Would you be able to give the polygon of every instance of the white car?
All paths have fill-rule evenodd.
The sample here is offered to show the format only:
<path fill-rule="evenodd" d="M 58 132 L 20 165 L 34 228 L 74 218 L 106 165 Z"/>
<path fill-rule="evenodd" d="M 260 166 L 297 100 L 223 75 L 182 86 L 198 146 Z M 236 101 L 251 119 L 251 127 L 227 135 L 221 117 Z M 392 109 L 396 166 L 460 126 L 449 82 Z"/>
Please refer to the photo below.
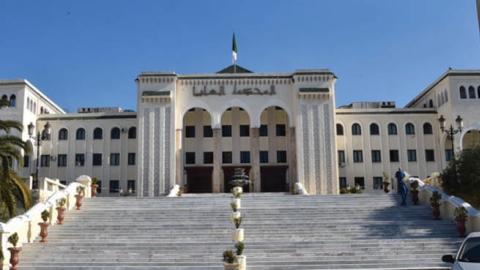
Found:
<path fill-rule="evenodd" d="M 480 270 L 480 232 L 475 232 L 469 234 L 464 240 L 461 245 L 456 255 L 444 255 L 441 260 L 448 263 L 453 263 L 452 270 Z"/>

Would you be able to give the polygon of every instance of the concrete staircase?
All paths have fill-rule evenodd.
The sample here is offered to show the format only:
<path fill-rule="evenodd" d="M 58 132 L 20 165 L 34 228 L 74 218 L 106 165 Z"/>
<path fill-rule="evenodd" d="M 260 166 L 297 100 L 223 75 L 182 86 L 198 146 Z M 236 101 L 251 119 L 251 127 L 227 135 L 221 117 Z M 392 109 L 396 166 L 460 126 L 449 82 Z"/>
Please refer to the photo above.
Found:
<path fill-rule="evenodd" d="M 461 241 L 452 222 L 432 220 L 430 209 L 424 206 L 399 207 L 395 195 L 376 195 L 300 196 L 264 193 L 260 194 L 244 194 L 242 201 L 248 269 L 446 269 L 446 265 L 441 262 L 441 255 L 455 252 Z M 234 247 L 231 238 L 233 227 L 229 220 L 230 210 L 230 194 L 187 195 L 180 198 L 135 198 L 131 197 L 93 198 L 85 203 L 83 209 L 67 216 L 64 225 L 51 227 L 47 244 L 35 243 L 26 245 L 21 255 L 20 269 L 47 269 L 52 270 L 71 269 L 223 269 L 221 254 L 227 248 Z"/>

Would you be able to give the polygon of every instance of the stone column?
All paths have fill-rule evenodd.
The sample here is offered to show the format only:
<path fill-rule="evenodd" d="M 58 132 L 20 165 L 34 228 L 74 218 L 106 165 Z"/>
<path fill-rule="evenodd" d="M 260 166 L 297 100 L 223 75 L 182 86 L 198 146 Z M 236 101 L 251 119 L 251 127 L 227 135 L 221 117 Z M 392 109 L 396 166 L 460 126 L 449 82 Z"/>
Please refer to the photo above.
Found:
<path fill-rule="evenodd" d="M 259 150 L 259 129 L 260 128 L 256 127 L 250 129 L 250 144 L 251 152 L 251 170 L 250 168 L 251 174 L 250 172 L 251 177 L 250 182 L 251 180 L 251 187 L 253 183 L 253 189 L 250 190 L 256 192 L 261 192 L 261 180 L 260 173 Z"/>
<path fill-rule="evenodd" d="M 288 171 L 289 191 L 292 191 L 293 189 L 294 184 L 299 180 L 298 178 L 297 171 L 296 148 L 296 144 L 295 127 L 290 127 L 289 129 L 288 127 L 287 140 L 287 153 Z"/>
<path fill-rule="evenodd" d="M 213 162 L 213 175 L 212 179 L 213 183 L 212 182 L 213 192 L 216 193 L 221 192 L 223 187 L 222 180 L 221 166 L 222 156 L 221 147 L 222 143 L 221 138 L 221 128 L 213 128 L 213 145 L 214 149 L 213 157 L 214 155 Z"/>
<path fill-rule="evenodd" d="M 183 167 L 183 148 L 182 144 L 183 140 L 183 129 L 176 129 L 175 134 L 175 184 L 177 184 L 181 186 L 184 184 L 183 181 L 184 170 Z"/>

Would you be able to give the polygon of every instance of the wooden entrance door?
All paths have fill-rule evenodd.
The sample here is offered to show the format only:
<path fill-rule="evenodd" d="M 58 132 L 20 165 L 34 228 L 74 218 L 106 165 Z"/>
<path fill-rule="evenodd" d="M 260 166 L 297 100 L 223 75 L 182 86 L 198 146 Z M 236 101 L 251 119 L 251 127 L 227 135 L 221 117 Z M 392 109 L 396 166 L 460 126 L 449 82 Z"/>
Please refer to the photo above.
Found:
<path fill-rule="evenodd" d="M 261 192 L 288 192 L 286 180 L 287 170 L 288 166 L 263 166 L 260 168 L 261 180 Z"/>
<path fill-rule="evenodd" d="M 187 185 L 189 193 L 210 193 L 213 191 L 212 186 L 212 177 L 213 167 L 187 167 L 185 168 L 187 175 Z"/>

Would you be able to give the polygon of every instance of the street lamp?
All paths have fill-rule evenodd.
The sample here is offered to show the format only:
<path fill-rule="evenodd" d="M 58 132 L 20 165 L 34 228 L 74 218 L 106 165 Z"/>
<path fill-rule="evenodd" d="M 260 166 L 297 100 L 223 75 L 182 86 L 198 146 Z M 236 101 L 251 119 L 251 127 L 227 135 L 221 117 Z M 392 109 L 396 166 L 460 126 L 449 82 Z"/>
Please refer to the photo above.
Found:
<path fill-rule="evenodd" d="M 28 124 L 28 133 L 30 138 L 36 141 L 37 150 L 36 151 L 36 168 L 35 175 L 33 183 L 33 188 L 38 188 L 38 177 L 40 162 L 39 164 L 41 142 L 45 140 L 50 140 L 51 132 L 51 127 L 49 123 L 48 121 L 44 126 L 44 128 L 42 132 L 38 131 L 36 137 L 33 136 L 35 127 L 33 123 Z"/>
<path fill-rule="evenodd" d="M 447 134 L 447 135 L 451 140 L 452 152 L 453 156 L 455 151 L 454 148 L 454 135 L 461 132 L 463 128 L 463 119 L 462 119 L 459 114 L 455 120 L 457 126 L 456 130 L 451 123 L 450 128 L 446 128 L 445 125 L 446 120 L 442 114 L 438 120 L 440 124 L 441 131 Z"/>

